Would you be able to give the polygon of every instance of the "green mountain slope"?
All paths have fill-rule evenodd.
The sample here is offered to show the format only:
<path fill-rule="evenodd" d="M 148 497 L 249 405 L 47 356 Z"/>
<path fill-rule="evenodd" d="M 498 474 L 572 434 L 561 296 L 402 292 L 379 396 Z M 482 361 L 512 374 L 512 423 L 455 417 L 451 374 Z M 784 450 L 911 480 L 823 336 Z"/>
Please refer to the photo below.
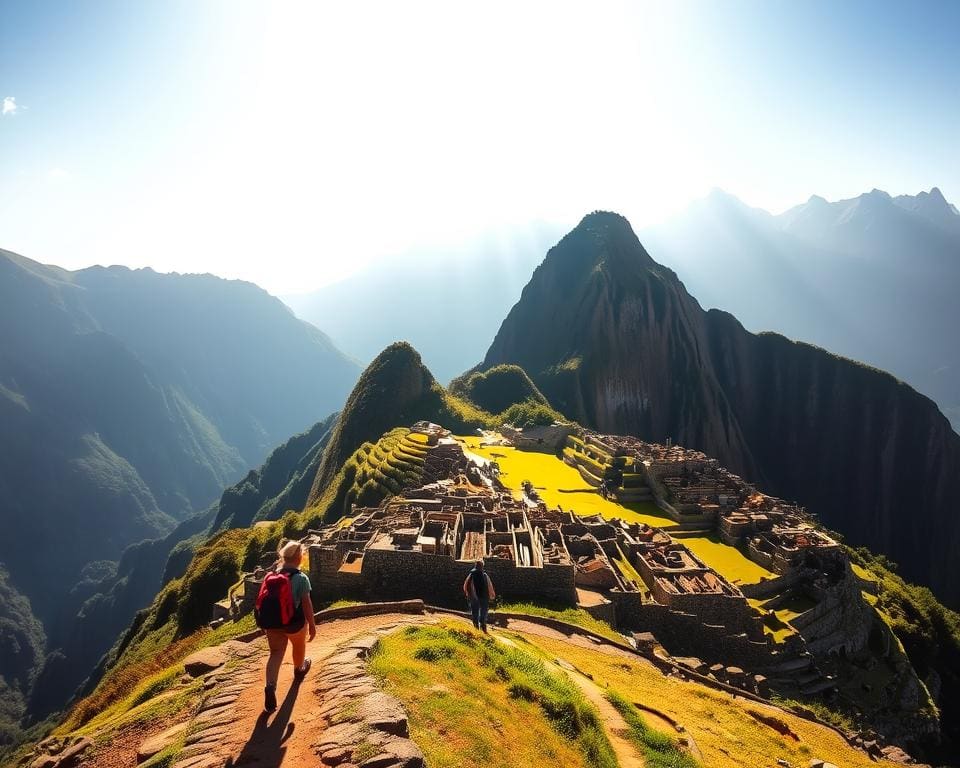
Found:
<path fill-rule="evenodd" d="M 0 559 L 9 574 L 10 586 L 26 597 L 49 637 L 48 652 L 61 648 L 67 675 L 47 675 L 61 691 L 80 681 L 132 616 L 157 591 L 155 581 L 117 601 L 107 596 L 117 585 L 101 580 L 133 543 L 166 537 L 181 522 L 211 503 L 250 466 L 257 466 L 277 443 L 339 407 L 360 370 L 317 330 L 295 318 L 283 304 L 253 285 L 202 275 L 167 275 L 115 267 L 67 272 L 0 250 L 0 498 Z M 113 564 L 93 578 L 84 569 L 101 561 Z M 90 601 L 99 595 L 111 608 L 93 612 Z M 42 542 L 45 566 L 37 569 L 35 549 Z M 151 578 L 161 577 L 166 553 L 152 561 L 160 568 Z M 90 617 L 95 613 L 109 617 L 99 627 Z M 121 564 L 116 581 L 128 579 Z"/>
<path fill-rule="evenodd" d="M 548 401 L 536 387 L 522 368 L 514 365 L 500 365 L 485 371 L 468 372 L 450 383 L 450 391 L 474 403 L 492 413 L 501 413 L 514 404 L 528 402 L 539 405 L 549 405 Z"/>
<path fill-rule="evenodd" d="M 960 582 L 954 577 L 953 554 L 960 545 L 957 511 L 960 494 L 960 439 L 932 402 L 889 375 L 773 334 L 751 335 L 729 314 L 703 311 L 672 271 L 652 261 L 624 218 L 610 213 L 591 214 L 547 254 L 503 324 L 485 358 L 482 370 L 510 362 L 522 366 L 551 402 L 572 418 L 606 432 L 629 432 L 661 443 L 669 439 L 716 455 L 723 464 L 781 496 L 796 499 L 814 509 L 832 529 L 899 562 L 906 577 L 930 585 L 947 603 L 960 605 Z"/>
<path fill-rule="evenodd" d="M 416 457 L 404 437 L 409 419 L 423 418 L 443 423 L 443 417 L 461 418 L 460 429 L 491 425 L 495 417 L 435 386 L 415 350 L 405 344 L 391 345 L 360 379 L 335 429 L 331 419 L 292 439 L 273 453 L 264 466 L 224 493 L 217 510 L 211 510 L 210 527 L 192 537 L 190 547 L 175 547 L 167 565 L 167 576 L 149 608 L 141 612 L 102 663 L 67 716 L 61 732 L 66 733 L 92 722 L 124 721 L 126 706 L 143 700 L 143 691 L 165 689 L 175 684 L 183 657 L 198 646 L 218 642 L 252 627 L 248 619 L 212 632 L 205 627 L 213 601 L 223 597 L 244 569 L 250 569 L 284 537 L 301 534 L 322 518 L 332 519 L 346 511 L 345 504 L 361 487 L 361 478 L 377 477 L 378 466 L 393 474 L 397 455 L 410 465 Z M 856 555 L 858 562 L 878 575 L 878 604 L 902 639 L 912 662 L 925 678 L 943 680 L 942 702 L 955 702 L 957 677 L 954 656 L 960 634 L 956 614 L 942 608 L 926 591 L 906 584 L 886 571 L 885 562 L 863 552 Z M 737 716 L 731 704 L 704 703 L 699 696 L 678 704 L 688 718 L 701 706 L 703 723 L 738 721 L 738 736 L 752 742 L 764 735 L 786 749 L 766 725 L 753 732 L 749 715 Z M 621 659 L 611 659 L 607 670 L 595 669 L 605 679 L 615 668 L 620 691 L 634 690 Z M 332 461 L 333 452 L 345 457 L 336 468 L 329 482 L 317 481 L 322 466 Z M 642 685 L 660 688 L 672 684 L 652 668 Z M 577 665 L 594 665 L 589 642 L 578 652 Z M 364 501 L 374 503 L 391 491 L 384 481 L 377 481 L 379 496 Z M 717 736 L 717 755 L 729 741 L 727 736 Z M 275 519 L 274 525 L 249 527 L 254 521 Z M 422 683 L 411 684 L 411 690 L 423 690 Z"/>

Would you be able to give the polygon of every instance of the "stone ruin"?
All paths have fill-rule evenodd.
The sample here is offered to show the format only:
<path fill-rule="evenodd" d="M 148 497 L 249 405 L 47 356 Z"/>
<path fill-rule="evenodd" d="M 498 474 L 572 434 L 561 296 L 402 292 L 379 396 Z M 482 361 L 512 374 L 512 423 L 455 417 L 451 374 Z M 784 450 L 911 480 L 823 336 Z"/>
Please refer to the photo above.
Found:
<path fill-rule="evenodd" d="M 647 443 L 634 438 L 586 433 L 582 439 L 568 436 L 562 458 L 601 491 L 622 502 L 649 500 L 677 522 L 678 535 L 712 533 L 776 575 L 756 584 L 733 585 L 666 531 L 647 525 L 547 508 L 531 485 L 517 496 L 500 483 L 497 465 L 474 458 L 441 426 L 421 421 L 412 430 L 428 437 L 422 485 L 405 490 L 374 508 L 354 508 L 347 521 L 327 525 L 304 536 L 315 603 L 351 597 L 365 600 L 419 598 L 438 604 L 464 606 L 461 584 L 474 563 L 482 558 L 500 596 L 579 607 L 623 630 L 653 634 L 671 653 L 731 664 L 765 674 L 808 693 L 833 685 L 819 673 L 813 655 L 862 649 L 869 633 L 860 587 L 840 546 L 820 530 L 802 508 L 761 493 L 699 451 Z M 776 644 L 764 633 L 763 620 L 747 599 L 764 600 L 769 609 L 801 592 L 814 606 L 790 622 L 795 634 Z M 219 611 L 250 609 L 263 575 L 255 574 L 245 579 L 243 593 Z M 753 676 L 746 675 L 744 687 L 757 687 Z M 495 440 L 509 444 L 502 432 Z"/>

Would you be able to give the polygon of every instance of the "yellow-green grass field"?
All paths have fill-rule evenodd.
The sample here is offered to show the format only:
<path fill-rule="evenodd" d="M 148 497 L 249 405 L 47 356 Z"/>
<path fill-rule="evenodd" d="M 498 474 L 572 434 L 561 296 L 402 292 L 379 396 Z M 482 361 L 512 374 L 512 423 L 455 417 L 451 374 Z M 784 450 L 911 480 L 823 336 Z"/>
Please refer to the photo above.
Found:
<path fill-rule="evenodd" d="M 835 731 L 783 711 L 732 696 L 697 684 L 666 677 L 648 663 L 619 655 L 612 655 L 551 638 L 527 636 L 527 641 L 540 648 L 551 658 L 561 658 L 592 677 L 598 686 L 619 692 L 630 700 L 653 708 L 682 724 L 703 755 L 702 764 L 711 768 L 751 768 L 776 764 L 778 759 L 786 760 L 791 766 L 806 766 L 814 757 L 847 768 L 862 768 L 894 765 L 886 761 L 874 762 L 865 754 L 853 748 Z M 786 725 L 796 738 L 783 735 L 773 727 L 762 722 L 756 715 L 765 718 L 774 717 Z"/>
<path fill-rule="evenodd" d="M 370 661 L 371 672 L 380 679 L 386 690 L 401 700 L 407 710 L 411 737 L 420 747 L 431 768 L 504 768 L 515 766 L 554 766 L 616 768 L 617 761 L 592 706 L 563 674 L 552 670 L 534 653 L 508 647 L 470 629 L 448 623 L 432 627 L 411 627 L 384 637 Z"/>
<path fill-rule="evenodd" d="M 775 578 L 775 574 L 751 560 L 738 549 L 724 543 L 715 535 L 678 538 L 678 541 L 686 546 L 708 566 L 722 575 L 733 584 L 754 584 L 765 578 Z"/>
<path fill-rule="evenodd" d="M 666 529 L 675 527 L 675 522 L 654 504 L 649 502 L 623 505 L 603 498 L 581 476 L 578 471 L 555 456 L 549 454 L 521 451 L 511 447 L 495 446 L 481 447 L 481 437 L 462 436 L 457 438 L 464 443 L 469 451 L 483 458 L 496 461 L 501 469 L 501 480 L 508 488 L 519 491 L 524 480 L 530 480 L 546 504 L 552 508 L 558 506 L 582 516 L 600 513 L 607 519 L 619 518 L 628 522 L 644 523 Z"/>

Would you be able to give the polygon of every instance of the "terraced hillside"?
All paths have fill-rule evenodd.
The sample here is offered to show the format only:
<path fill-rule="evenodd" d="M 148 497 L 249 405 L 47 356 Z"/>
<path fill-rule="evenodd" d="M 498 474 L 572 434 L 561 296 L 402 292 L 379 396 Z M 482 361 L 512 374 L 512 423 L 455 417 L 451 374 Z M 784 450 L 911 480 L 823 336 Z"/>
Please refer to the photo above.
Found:
<path fill-rule="evenodd" d="M 597 493 L 596 488 L 599 483 L 584 478 L 584 473 L 550 454 L 521 451 L 510 446 L 498 445 L 484 438 L 467 435 L 457 437 L 470 452 L 484 459 L 497 462 L 501 471 L 500 477 L 505 485 L 519 492 L 525 479 L 531 481 L 536 491 L 548 506 L 572 510 L 579 515 L 585 516 L 600 513 L 609 519 L 617 517 L 628 522 L 636 522 L 669 529 L 676 524 L 651 500 L 620 503 L 612 497 L 604 498 Z"/>

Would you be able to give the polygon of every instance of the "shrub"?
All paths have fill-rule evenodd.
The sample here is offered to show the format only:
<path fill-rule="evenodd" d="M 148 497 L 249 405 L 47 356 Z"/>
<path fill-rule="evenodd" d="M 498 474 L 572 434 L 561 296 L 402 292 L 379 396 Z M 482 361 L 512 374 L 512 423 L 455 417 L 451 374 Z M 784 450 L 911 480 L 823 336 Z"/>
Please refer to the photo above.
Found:
<path fill-rule="evenodd" d="M 417 647 L 414 652 L 414 657 L 422 661 L 435 662 L 445 659 L 451 658 L 456 655 L 457 651 L 456 647 L 452 642 L 440 642 L 424 643 Z"/>
<path fill-rule="evenodd" d="M 238 580 L 244 553 L 248 547 L 254 529 L 231 529 L 216 537 L 198 551 L 182 580 L 177 606 L 177 637 L 183 637 L 207 623 L 211 616 L 212 604 L 226 596 L 228 588 Z"/>

